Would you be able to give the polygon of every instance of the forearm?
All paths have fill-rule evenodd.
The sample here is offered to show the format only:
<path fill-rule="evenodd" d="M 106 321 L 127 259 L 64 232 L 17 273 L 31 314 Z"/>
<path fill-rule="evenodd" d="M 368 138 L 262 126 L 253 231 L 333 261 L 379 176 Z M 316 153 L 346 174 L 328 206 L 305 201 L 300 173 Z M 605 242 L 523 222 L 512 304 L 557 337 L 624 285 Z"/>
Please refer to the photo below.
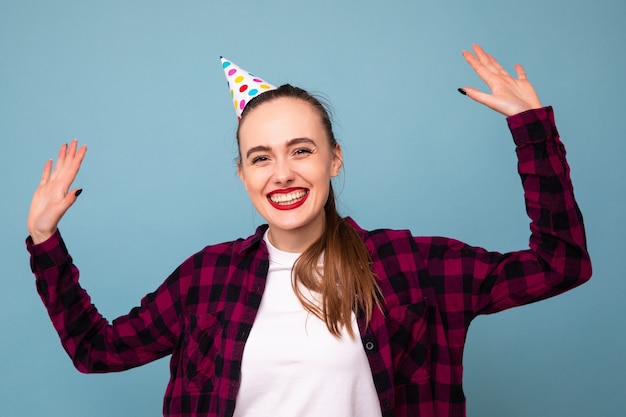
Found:
<path fill-rule="evenodd" d="M 586 282 L 591 277 L 591 263 L 587 250 L 583 219 L 575 199 L 564 148 L 555 126 L 552 108 L 547 107 L 518 114 L 507 119 L 517 147 L 518 167 L 523 186 L 527 213 L 531 220 L 529 250 L 506 254 L 489 274 L 499 277 L 490 293 L 491 303 L 483 312 L 495 311 L 553 296 Z"/>
<path fill-rule="evenodd" d="M 27 239 L 27 247 L 31 255 L 31 267 L 36 277 L 37 290 L 66 351 L 79 371 L 84 372 L 110 372 L 128 369 L 158 358 L 168 353 L 169 340 L 159 335 L 154 335 L 152 343 L 145 343 L 146 337 L 140 337 L 136 334 L 149 327 L 149 308 L 132 319 L 125 317 L 118 319 L 113 326 L 100 314 L 92 303 L 89 295 L 79 284 L 79 272 L 72 260 L 59 233 L 57 231 L 51 238 L 37 245 L 33 244 L 32 239 Z"/>
<path fill-rule="evenodd" d="M 572 281 L 584 281 L 591 276 L 591 266 L 588 253 L 583 219 L 574 195 L 569 166 L 565 157 L 565 150 L 555 126 L 552 108 L 549 107 L 520 114 L 507 119 L 517 145 L 516 151 L 519 159 L 518 168 L 523 184 L 527 212 L 531 220 L 531 231 L 530 248 L 554 269 Z"/>

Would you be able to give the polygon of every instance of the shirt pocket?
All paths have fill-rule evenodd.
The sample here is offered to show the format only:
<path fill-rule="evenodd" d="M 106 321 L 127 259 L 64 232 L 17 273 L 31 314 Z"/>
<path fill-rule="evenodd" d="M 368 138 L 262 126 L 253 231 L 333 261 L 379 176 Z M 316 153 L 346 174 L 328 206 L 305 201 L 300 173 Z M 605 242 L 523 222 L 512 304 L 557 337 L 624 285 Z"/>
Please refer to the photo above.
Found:
<path fill-rule="evenodd" d="M 222 338 L 222 325 L 219 319 L 213 315 L 207 314 L 205 315 L 190 315 L 186 317 L 185 344 L 183 348 L 184 353 L 183 357 L 184 383 L 185 388 L 190 392 L 212 392 L 215 385 L 216 379 L 216 369 L 221 363 L 219 352 L 219 348 Z"/>
<path fill-rule="evenodd" d="M 426 301 L 390 308 L 388 312 L 388 327 L 390 338 L 390 345 L 393 363 L 394 375 L 394 385 L 398 386 L 406 384 L 423 383 L 430 381 L 430 344 L 428 330 L 428 307 Z"/>

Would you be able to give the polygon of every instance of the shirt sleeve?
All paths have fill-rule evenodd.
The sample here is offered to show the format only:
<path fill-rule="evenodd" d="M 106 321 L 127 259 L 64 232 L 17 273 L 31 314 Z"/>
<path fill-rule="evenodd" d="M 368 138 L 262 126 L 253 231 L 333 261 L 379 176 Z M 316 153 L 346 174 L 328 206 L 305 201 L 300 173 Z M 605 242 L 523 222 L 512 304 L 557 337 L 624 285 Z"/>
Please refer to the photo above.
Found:
<path fill-rule="evenodd" d="M 44 242 L 34 245 L 30 237 L 26 241 L 27 248 L 31 255 L 31 268 L 36 277 L 37 290 L 59 335 L 64 348 L 72 359 L 75 366 L 80 372 L 109 372 L 125 370 L 144 364 L 169 354 L 179 338 L 181 310 L 180 295 L 184 293 L 179 275 L 179 268 L 154 292 L 143 298 L 140 306 L 135 308 L 127 315 L 119 318 L 110 323 L 98 312 L 87 293 L 78 283 L 79 273 L 70 256 L 58 230 L 53 236 Z"/>
<path fill-rule="evenodd" d="M 524 190 L 526 210 L 531 220 L 529 249 L 507 253 L 491 252 L 448 238 L 414 238 L 422 254 L 440 305 L 447 311 L 461 313 L 466 323 L 478 314 L 491 313 L 553 296 L 586 282 L 591 277 L 591 265 L 587 247 L 582 215 L 575 200 L 564 148 L 555 125 L 552 107 L 540 108 L 506 118 L 512 133 L 518 158 L 518 168 Z"/>

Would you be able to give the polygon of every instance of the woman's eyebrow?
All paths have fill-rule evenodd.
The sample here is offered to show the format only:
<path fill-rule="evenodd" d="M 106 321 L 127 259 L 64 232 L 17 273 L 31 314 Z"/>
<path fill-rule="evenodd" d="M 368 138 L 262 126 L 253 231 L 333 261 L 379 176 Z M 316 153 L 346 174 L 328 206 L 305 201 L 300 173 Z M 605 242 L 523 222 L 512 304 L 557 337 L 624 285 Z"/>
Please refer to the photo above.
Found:
<path fill-rule="evenodd" d="M 302 138 L 296 138 L 292 139 L 287 142 L 287 146 L 292 146 L 296 144 L 302 144 L 304 143 L 316 146 L 316 142 L 309 138 L 304 137 Z"/>
<path fill-rule="evenodd" d="M 260 145 L 261 146 L 256 146 L 252 148 L 249 149 L 246 154 L 246 158 L 249 158 L 251 154 L 255 153 L 256 152 L 269 152 L 271 149 L 271 147 Z"/>
<path fill-rule="evenodd" d="M 305 138 L 294 138 L 287 141 L 286 146 L 289 147 L 298 144 L 304 144 L 304 143 L 316 146 L 316 143 L 312 139 L 304 137 Z M 264 145 L 259 145 L 249 149 L 246 154 L 246 158 L 249 158 L 252 153 L 259 152 L 269 152 L 272 148 L 268 146 Z"/>

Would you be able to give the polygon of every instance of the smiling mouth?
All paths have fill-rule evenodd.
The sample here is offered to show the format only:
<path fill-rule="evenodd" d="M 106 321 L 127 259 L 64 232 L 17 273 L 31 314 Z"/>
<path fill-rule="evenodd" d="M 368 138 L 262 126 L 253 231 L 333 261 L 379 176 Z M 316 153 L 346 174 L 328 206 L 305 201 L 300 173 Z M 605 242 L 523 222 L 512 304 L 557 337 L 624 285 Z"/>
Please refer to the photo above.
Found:
<path fill-rule="evenodd" d="M 298 207 L 305 201 L 308 194 L 308 190 L 304 189 L 300 189 L 292 191 L 285 193 L 272 193 L 268 195 L 268 201 L 275 207 L 281 209 L 290 209 Z"/>

